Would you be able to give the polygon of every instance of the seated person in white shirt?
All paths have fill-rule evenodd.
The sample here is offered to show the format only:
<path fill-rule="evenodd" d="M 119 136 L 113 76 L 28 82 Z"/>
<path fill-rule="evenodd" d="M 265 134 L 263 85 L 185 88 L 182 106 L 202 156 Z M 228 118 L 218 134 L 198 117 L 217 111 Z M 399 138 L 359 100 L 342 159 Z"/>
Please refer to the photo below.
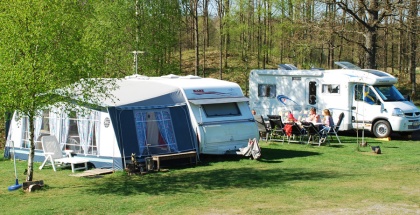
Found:
<path fill-rule="evenodd" d="M 317 114 L 316 113 L 316 109 L 313 107 L 312 107 L 309 112 L 309 114 L 307 118 L 306 117 L 306 122 L 312 122 L 313 124 L 317 124 L 321 123 L 321 117 Z"/>

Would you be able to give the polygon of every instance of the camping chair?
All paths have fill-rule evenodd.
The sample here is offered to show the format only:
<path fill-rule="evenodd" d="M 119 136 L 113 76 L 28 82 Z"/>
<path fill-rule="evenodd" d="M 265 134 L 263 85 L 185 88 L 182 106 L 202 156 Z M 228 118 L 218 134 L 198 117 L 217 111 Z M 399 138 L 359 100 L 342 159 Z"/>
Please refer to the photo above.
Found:
<path fill-rule="evenodd" d="M 318 127 L 313 124 L 314 123 L 308 122 L 307 122 L 302 123 L 302 124 L 306 132 L 307 137 L 308 135 L 308 140 L 307 144 L 309 144 L 312 138 L 312 144 L 315 144 L 315 140 L 317 137 L 318 141 L 320 137 L 319 135 L 319 131 Z"/>
<path fill-rule="evenodd" d="M 289 133 L 285 130 L 286 135 L 287 135 L 289 145 L 290 143 L 292 138 L 297 137 L 295 136 L 299 137 L 299 141 L 296 142 L 300 143 L 302 142 L 302 137 L 304 134 L 304 132 L 305 130 L 301 128 L 300 127 L 297 123 L 291 123 L 287 125 L 291 127 L 290 128 L 289 134 L 286 133 Z M 297 141 L 293 141 L 295 142 Z"/>
<path fill-rule="evenodd" d="M 344 117 L 344 113 L 342 113 L 344 112 L 340 113 L 338 121 L 334 126 L 335 127 L 330 128 L 329 132 L 328 130 L 328 134 L 330 137 L 332 141 L 332 137 L 334 134 L 341 145 L 341 142 L 339 138 L 337 133 Z"/>
<path fill-rule="evenodd" d="M 56 171 L 56 164 L 61 167 L 65 167 L 66 166 L 71 165 L 72 172 L 74 173 L 75 170 L 82 169 L 86 169 L 87 171 L 87 162 L 90 162 L 86 159 L 79 158 L 73 157 L 71 157 L 71 151 L 68 151 L 67 155 L 63 155 L 63 154 L 60 148 L 60 145 L 55 136 L 43 136 L 41 140 L 44 153 L 45 159 L 41 166 L 39 168 L 41 171 L 48 161 L 50 162 L 52 166 L 54 171 Z M 82 167 L 75 168 L 76 163 L 77 164 L 84 164 L 84 166 Z"/>
<path fill-rule="evenodd" d="M 271 131 L 270 141 L 271 140 L 273 136 L 278 136 L 283 137 L 281 141 L 284 143 L 284 139 L 286 135 L 285 131 L 284 130 L 284 125 L 281 119 L 281 116 L 277 115 L 268 115 L 269 120 L 272 133 Z"/>
<path fill-rule="evenodd" d="M 260 115 L 254 115 L 254 119 L 258 127 L 259 132 L 260 136 L 260 138 L 261 140 L 264 133 L 265 135 L 265 141 L 268 141 L 268 137 L 271 133 L 271 129 L 268 127 L 264 121 L 264 118 Z"/>

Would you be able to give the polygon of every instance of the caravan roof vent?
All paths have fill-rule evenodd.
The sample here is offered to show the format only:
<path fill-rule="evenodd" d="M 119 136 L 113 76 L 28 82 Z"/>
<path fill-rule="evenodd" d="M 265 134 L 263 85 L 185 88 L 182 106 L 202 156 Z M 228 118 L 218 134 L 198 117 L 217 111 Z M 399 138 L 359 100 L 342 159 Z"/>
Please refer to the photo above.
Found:
<path fill-rule="evenodd" d="M 160 77 L 164 78 L 171 79 L 176 79 L 180 77 L 180 76 L 172 74 L 168 74 L 170 75 L 162 76 Z"/>
<path fill-rule="evenodd" d="M 298 70 L 298 68 L 292 64 L 279 64 L 279 69 L 284 70 Z"/>
<path fill-rule="evenodd" d="M 362 71 L 364 71 L 377 76 L 380 77 L 390 77 L 391 75 L 385 72 L 377 70 L 369 69 L 365 69 Z"/>
<path fill-rule="evenodd" d="M 186 75 L 188 76 L 183 76 L 180 78 L 185 79 L 201 79 L 201 77 L 192 75 Z"/>
<path fill-rule="evenodd" d="M 349 62 L 343 61 L 339 62 L 334 62 L 335 64 L 343 69 L 349 69 L 360 70 L 361 68 Z"/>
<path fill-rule="evenodd" d="M 147 76 L 135 74 L 133 75 L 124 77 L 126 78 L 124 79 L 134 79 L 143 80 L 147 80 L 150 78 Z"/>

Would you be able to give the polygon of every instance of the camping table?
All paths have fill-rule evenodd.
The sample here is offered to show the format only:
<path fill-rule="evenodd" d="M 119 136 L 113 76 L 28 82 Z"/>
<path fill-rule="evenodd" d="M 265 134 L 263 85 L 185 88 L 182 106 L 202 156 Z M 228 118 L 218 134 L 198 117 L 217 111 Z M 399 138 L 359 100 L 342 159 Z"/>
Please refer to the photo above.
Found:
<path fill-rule="evenodd" d="M 157 162 L 157 169 L 159 172 L 160 168 L 160 161 L 165 160 L 177 159 L 182 158 L 190 158 L 190 163 L 192 163 L 192 158 L 195 158 L 196 156 L 196 151 L 190 151 L 188 152 L 184 152 L 172 154 L 156 155 L 152 155 L 152 159 Z M 197 159 L 195 159 L 195 164 L 197 164 Z"/>

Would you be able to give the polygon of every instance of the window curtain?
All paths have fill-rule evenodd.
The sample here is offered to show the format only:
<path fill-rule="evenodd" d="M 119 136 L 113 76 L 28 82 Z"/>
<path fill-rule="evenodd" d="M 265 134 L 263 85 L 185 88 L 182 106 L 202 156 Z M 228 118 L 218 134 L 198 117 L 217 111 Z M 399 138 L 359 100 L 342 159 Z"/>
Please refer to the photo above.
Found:
<path fill-rule="evenodd" d="M 49 117 L 50 115 L 49 123 L 50 131 L 50 135 L 53 136 L 55 136 L 59 141 L 59 132 L 60 122 L 59 111 L 57 107 L 52 107 L 50 110 Z"/>
<path fill-rule="evenodd" d="M 43 112 L 42 110 L 38 110 L 36 113 L 36 115 L 34 121 L 34 142 L 37 141 L 41 134 L 41 130 L 43 118 L 42 116 Z"/>
<path fill-rule="evenodd" d="M 93 112 L 94 116 L 94 120 L 95 132 L 95 138 L 97 150 L 97 155 L 101 154 L 100 153 L 100 131 L 101 119 L 100 121 L 101 113 L 99 111 L 95 111 Z"/>
<path fill-rule="evenodd" d="M 149 152 L 147 150 L 147 143 L 146 139 L 147 129 L 147 112 L 138 111 L 134 111 L 135 122 L 137 137 L 139 148 L 139 150 L 140 156 L 144 156 L 149 154 Z"/>
<path fill-rule="evenodd" d="M 178 151 L 172 123 L 170 113 L 167 111 L 158 111 L 160 112 L 155 112 L 155 116 L 158 123 L 158 127 L 160 133 L 164 139 L 168 147 L 170 152 Z"/>
<path fill-rule="evenodd" d="M 135 119 L 136 130 L 137 138 L 140 154 L 142 156 L 148 155 L 151 153 L 165 153 L 178 151 L 178 149 L 175 136 L 172 122 L 169 110 L 158 110 L 160 111 L 152 110 L 137 110 L 133 111 Z M 153 129 L 153 123 L 157 126 L 156 131 L 150 131 L 147 129 Z M 158 151 L 156 147 L 160 147 L 161 150 Z M 148 140 L 153 140 L 149 144 Z"/>
<path fill-rule="evenodd" d="M 60 119 L 61 125 L 60 134 L 61 134 L 59 139 L 60 141 L 60 145 L 62 150 L 64 150 L 65 144 L 66 146 L 69 130 L 70 120 L 67 113 L 64 110 L 61 114 L 61 121 Z"/>
<path fill-rule="evenodd" d="M 21 146 L 21 147 L 25 148 L 29 148 L 28 147 L 27 141 L 29 140 L 29 137 L 26 135 L 29 134 L 29 121 L 28 117 L 24 116 L 26 117 L 22 117 L 22 136 L 21 141 L 22 139 Z"/>
<path fill-rule="evenodd" d="M 86 112 L 84 111 L 77 113 L 77 124 L 79 137 L 80 141 L 80 145 L 82 146 L 83 151 L 85 155 L 89 153 L 89 147 L 92 141 L 93 129 L 93 116 L 92 112 L 88 113 L 84 113 Z"/>

